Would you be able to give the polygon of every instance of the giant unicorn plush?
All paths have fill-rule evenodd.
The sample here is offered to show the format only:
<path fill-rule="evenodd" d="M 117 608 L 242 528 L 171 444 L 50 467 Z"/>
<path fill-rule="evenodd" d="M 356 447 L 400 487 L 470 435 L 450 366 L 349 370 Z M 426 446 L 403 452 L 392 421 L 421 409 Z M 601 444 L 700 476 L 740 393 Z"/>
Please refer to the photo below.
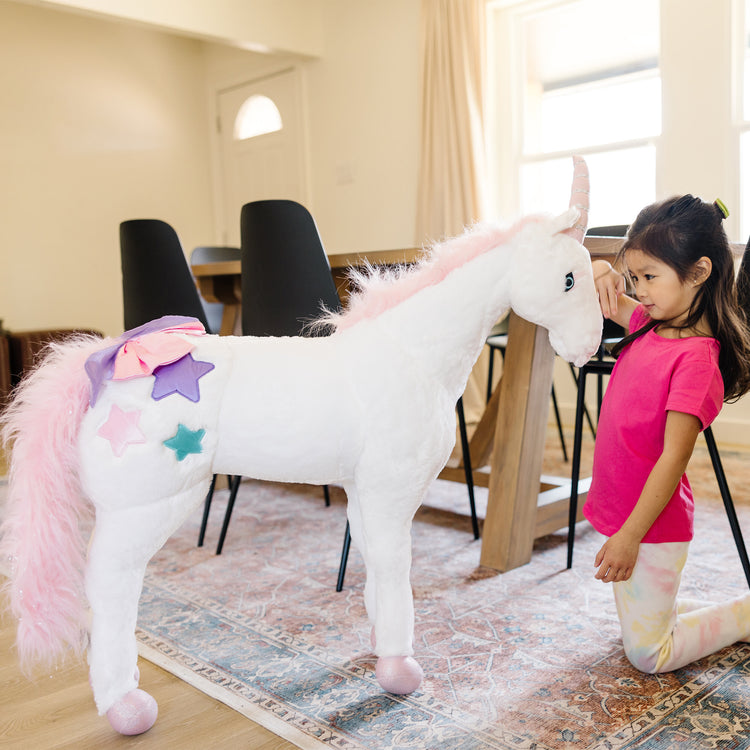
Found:
<path fill-rule="evenodd" d="M 22 663 L 57 660 L 71 645 L 77 652 L 87 647 L 91 685 L 98 710 L 122 734 L 135 734 L 151 728 L 158 711 L 153 697 L 138 688 L 135 625 L 144 572 L 151 557 L 202 502 L 213 474 L 236 474 L 260 479 L 320 484 L 341 483 L 346 490 L 352 537 L 366 563 L 365 601 L 377 656 L 376 677 L 384 690 L 405 695 L 419 687 L 423 671 L 412 656 L 413 607 L 410 583 L 411 521 L 427 489 L 447 461 L 455 440 L 455 406 L 492 325 L 508 310 L 549 329 L 550 342 L 561 356 L 581 366 L 600 344 L 601 322 L 588 253 L 582 246 L 588 203 L 588 175 L 583 159 L 576 159 L 571 208 L 558 217 L 531 216 L 508 228 L 483 224 L 439 245 L 417 267 L 358 279 L 362 288 L 344 313 L 323 318 L 334 330 L 330 336 L 289 338 L 223 337 L 205 335 L 197 320 L 164 318 L 113 339 L 85 338 L 52 347 L 44 362 L 21 384 L 4 416 L 3 438 L 12 452 L 6 518 L 2 527 L 2 559 L 10 560 L 10 602 L 18 623 L 17 645 Z"/>

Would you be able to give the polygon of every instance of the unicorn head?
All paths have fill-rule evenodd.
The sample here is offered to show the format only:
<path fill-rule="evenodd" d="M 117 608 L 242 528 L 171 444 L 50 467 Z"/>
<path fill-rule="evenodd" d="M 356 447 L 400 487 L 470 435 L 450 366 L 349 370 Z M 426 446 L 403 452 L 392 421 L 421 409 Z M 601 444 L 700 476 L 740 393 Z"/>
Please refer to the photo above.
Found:
<path fill-rule="evenodd" d="M 589 204 L 589 177 L 585 161 L 580 157 L 574 157 L 574 175 L 569 209 L 558 217 L 526 222 L 520 231 L 513 258 L 514 271 L 511 292 L 511 308 L 520 316 L 548 329 L 550 343 L 560 356 L 578 366 L 583 365 L 596 352 L 601 340 L 602 318 L 594 284 L 589 253 L 581 244 L 587 228 Z"/>

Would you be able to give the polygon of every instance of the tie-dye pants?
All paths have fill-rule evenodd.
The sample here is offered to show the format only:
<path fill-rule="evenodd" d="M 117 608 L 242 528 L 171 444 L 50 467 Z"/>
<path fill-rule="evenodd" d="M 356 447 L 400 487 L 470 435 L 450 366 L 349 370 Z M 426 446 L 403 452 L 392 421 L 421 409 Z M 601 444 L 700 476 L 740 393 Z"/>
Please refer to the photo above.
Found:
<path fill-rule="evenodd" d="M 672 671 L 739 641 L 750 640 L 750 593 L 722 603 L 713 603 L 678 599 L 678 592 L 683 568 L 687 558 L 689 542 L 641 544 L 636 565 L 629 581 L 613 583 L 613 588 L 626 655 L 635 668 L 648 673 L 655 673 Z"/>

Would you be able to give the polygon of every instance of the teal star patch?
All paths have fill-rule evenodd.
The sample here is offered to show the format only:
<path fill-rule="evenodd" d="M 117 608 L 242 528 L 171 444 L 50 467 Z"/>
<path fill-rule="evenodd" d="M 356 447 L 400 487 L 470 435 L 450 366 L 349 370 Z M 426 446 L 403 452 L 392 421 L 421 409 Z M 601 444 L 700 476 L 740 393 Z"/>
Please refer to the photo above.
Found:
<path fill-rule="evenodd" d="M 205 434 L 205 430 L 201 429 L 193 431 L 179 423 L 176 435 L 165 441 L 164 445 L 175 451 L 176 455 L 178 461 L 182 461 L 188 454 L 198 454 L 202 452 L 202 447 L 201 442 Z"/>

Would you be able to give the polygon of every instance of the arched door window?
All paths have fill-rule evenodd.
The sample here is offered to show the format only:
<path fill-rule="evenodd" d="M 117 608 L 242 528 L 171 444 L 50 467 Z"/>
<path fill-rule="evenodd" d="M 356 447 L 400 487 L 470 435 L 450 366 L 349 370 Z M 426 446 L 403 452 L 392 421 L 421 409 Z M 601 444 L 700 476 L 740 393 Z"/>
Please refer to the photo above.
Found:
<path fill-rule="evenodd" d="M 234 123 L 234 139 L 239 140 L 244 140 L 270 133 L 280 131 L 283 127 L 281 115 L 275 103 L 269 98 L 262 95 L 253 95 L 244 101 L 239 110 Z"/>

